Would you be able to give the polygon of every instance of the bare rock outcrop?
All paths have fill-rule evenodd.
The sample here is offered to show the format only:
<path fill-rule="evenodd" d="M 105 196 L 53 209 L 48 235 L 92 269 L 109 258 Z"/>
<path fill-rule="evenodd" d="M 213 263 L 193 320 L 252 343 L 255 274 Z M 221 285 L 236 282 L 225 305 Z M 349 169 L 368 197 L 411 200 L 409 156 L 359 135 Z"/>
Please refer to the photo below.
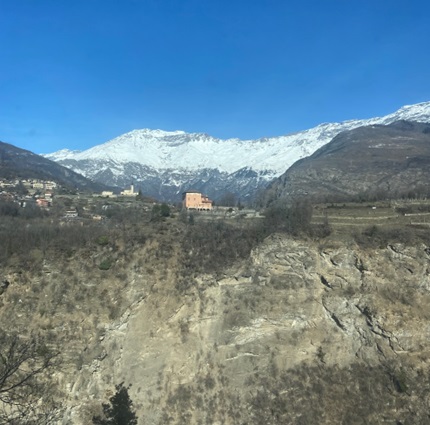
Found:
<path fill-rule="evenodd" d="M 275 233 L 252 251 L 250 257 L 219 274 L 212 273 L 180 276 L 180 253 L 173 244 L 170 251 L 151 240 L 136 248 L 132 256 L 122 259 L 121 270 L 111 274 L 101 271 L 89 276 L 82 258 L 71 258 L 68 269 L 59 270 L 48 262 L 39 277 L 8 273 L 9 288 L 0 296 L 2 320 L 20 327 L 29 326 L 28 317 L 40 328 L 49 328 L 62 342 L 64 366 L 57 374 L 65 408 L 62 425 L 88 423 L 119 382 L 131 384 L 129 393 L 137 412 L 140 425 L 183 424 L 361 424 L 366 423 L 429 424 L 430 385 L 428 379 L 430 352 L 430 280 L 428 247 L 394 244 L 378 249 L 362 249 L 352 242 L 331 240 L 317 242 L 294 239 Z M 65 286 L 78 286 L 77 301 L 71 306 Z M 46 316 L 48 299 L 59 304 L 53 314 Z M 188 279 L 185 285 L 177 285 L 179 279 Z"/>
<path fill-rule="evenodd" d="M 336 243 L 326 246 L 291 239 L 281 235 L 273 235 L 253 252 L 250 259 L 219 276 L 199 276 L 191 290 L 184 295 L 173 291 L 174 279 L 160 281 L 114 325 L 110 325 L 100 343 L 104 357 L 93 361 L 84 372 L 92 374 L 87 389 L 98 387 L 98 396 L 107 385 L 122 380 L 132 384 L 130 393 L 136 404 L 142 424 L 185 423 L 209 423 L 213 424 L 260 423 L 377 423 L 426 423 L 427 418 L 421 391 L 428 395 L 428 384 L 423 382 L 429 367 L 430 329 L 428 323 L 430 302 L 428 260 L 425 247 L 388 246 L 383 249 L 363 251 L 354 245 L 347 246 Z"/>

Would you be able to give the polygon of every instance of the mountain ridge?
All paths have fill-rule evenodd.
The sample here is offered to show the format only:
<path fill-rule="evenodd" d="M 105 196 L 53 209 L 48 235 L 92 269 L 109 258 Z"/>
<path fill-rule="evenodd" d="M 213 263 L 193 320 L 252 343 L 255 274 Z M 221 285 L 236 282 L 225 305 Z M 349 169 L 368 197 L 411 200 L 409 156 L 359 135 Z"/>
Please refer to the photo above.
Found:
<path fill-rule="evenodd" d="M 387 125 L 372 125 L 360 127 L 340 133 L 327 144 L 321 147 L 310 156 L 299 160 L 282 175 L 270 184 L 266 193 L 265 203 L 269 204 L 277 200 L 287 201 L 300 197 L 312 198 L 314 200 L 335 200 L 344 201 L 356 198 L 383 199 L 389 197 L 416 196 L 426 196 L 430 191 L 430 187 L 427 183 L 430 177 L 430 124 L 400 120 Z"/>
<path fill-rule="evenodd" d="M 108 189 L 108 186 L 95 182 L 56 162 L 27 150 L 19 148 L 11 144 L 0 141 L 0 177 L 7 178 L 32 178 L 51 179 L 65 186 L 77 188 L 82 190 L 99 191 Z"/>
<path fill-rule="evenodd" d="M 401 120 L 430 122 L 430 101 L 413 105 L 407 105 L 389 115 L 361 120 L 350 120 L 337 123 L 323 123 L 311 129 L 282 136 L 263 138 L 252 140 L 241 140 L 236 138 L 218 139 L 204 133 L 187 133 L 180 130 L 168 132 L 163 130 L 133 130 L 101 144 L 80 152 L 61 150 L 44 156 L 74 170 L 95 181 L 106 178 L 107 170 L 111 170 L 109 180 L 103 183 L 119 186 L 126 186 L 132 181 L 149 195 L 169 200 L 178 199 L 180 192 L 190 187 L 191 182 L 196 189 L 204 188 L 208 195 L 215 199 L 228 189 L 243 199 L 250 198 L 260 189 L 265 187 L 269 182 L 283 173 L 296 161 L 310 155 L 342 132 L 362 126 L 380 124 L 384 125 Z M 238 181 L 234 175 L 243 170 L 250 170 L 255 173 Z M 209 170 L 213 170 L 213 176 L 206 178 Z M 155 184 L 157 188 L 156 194 L 151 186 Z"/>

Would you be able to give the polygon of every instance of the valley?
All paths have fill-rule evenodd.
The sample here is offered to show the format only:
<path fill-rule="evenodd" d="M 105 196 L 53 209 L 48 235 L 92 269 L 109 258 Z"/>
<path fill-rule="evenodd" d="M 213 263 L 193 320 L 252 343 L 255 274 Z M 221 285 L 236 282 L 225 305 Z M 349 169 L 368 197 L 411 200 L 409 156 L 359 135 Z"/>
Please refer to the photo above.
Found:
<path fill-rule="evenodd" d="M 144 0 L 106 1 L 0 0 L 1 89 L 0 118 L 0 425 L 430 425 L 430 111 L 429 2 L 167 1 Z"/>
<path fill-rule="evenodd" d="M 337 124 L 324 124 L 306 132 L 275 140 L 261 140 L 241 151 L 244 141 L 221 141 L 202 135 L 147 130 L 134 132 L 84 153 L 61 152 L 65 166 L 88 166 L 93 179 L 99 171 L 90 155 L 113 155 L 98 177 L 102 183 L 119 184 L 123 189 L 97 184 L 72 172 L 50 160 L 2 143 L 0 216 L 0 423 L 19 425 L 67 425 L 96 424 L 117 388 L 126 387 L 139 425 L 191 425 L 364 424 L 423 425 L 429 423 L 430 285 L 430 208 L 428 180 L 429 128 L 425 123 L 396 120 L 403 118 L 426 118 L 428 103 L 403 108 L 388 117 Z M 134 148 L 133 156 L 148 154 L 160 167 L 159 151 L 166 159 L 179 158 L 195 165 L 184 180 L 183 170 L 165 168 L 161 177 L 149 165 L 120 163 L 128 154 L 124 142 Z M 176 199 L 188 185 L 211 205 L 208 211 L 188 210 Z M 219 169 L 200 168 L 228 142 L 227 155 L 237 155 Z M 270 155 L 257 168 L 234 170 L 233 161 L 253 161 L 265 144 Z M 263 168 L 282 143 L 286 149 L 278 159 L 279 170 Z M 283 160 L 296 149 L 313 154 L 290 165 Z M 150 178 L 144 191 L 139 173 Z"/>

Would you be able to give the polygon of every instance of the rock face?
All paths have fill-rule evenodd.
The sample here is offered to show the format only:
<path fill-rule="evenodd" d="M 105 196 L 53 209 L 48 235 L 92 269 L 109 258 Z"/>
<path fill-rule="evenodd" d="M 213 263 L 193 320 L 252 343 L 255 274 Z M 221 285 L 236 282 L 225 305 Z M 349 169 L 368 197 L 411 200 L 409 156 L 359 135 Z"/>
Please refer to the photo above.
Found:
<path fill-rule="evenodd" d="M 92 388 L 104 389 L 106 384 L 121 380 L 132 383 L 131 396 L 139 410 L 142 424 L 193 423 L 233 424 L 238 423 L 381 423 L 384 419 L 390 423 L 428 423 L 429 419 L 420 391 L 428 391 L 428 385 L 423 379 L 428 369 L 430 328 L 428 324 L 430 300 L 429 258 L 424 246 L 409 249 L 399 245 L 387 247 L 376 252 L 362 252 L 354 247 L 330 246 L 321 248 L 279 236 L 271 237 L 253 253 L 249 262 L 221 277 L 199 276 L 197 288 L 181 296 L 173 296 L 167 281 L 160 281 L 116 323 L 111 324 L 100 344 L 105 355 L 88 366 L 74 387 L 81 395 Z M 83 378 L 90 370 L 93 374 L 89 380 Z"/>
<path fill-rule="evenodd" d="M 428 182 L 430 175 L 430 125 L 400 121 L 386 126 L 376 125 L 359 128 L 341 133 L 330 142 L 310 156 L 294 164 L 278 179 L 271 184 L 267 196 L 268 201 L 306 196 L 321 199 L 337 199 L 342 200 L 356 198 L 364 194 L 368 197 L 384 199 L 388 196 L 393 197 L 412 194 L 426 194 L 430 192 Z"/>
<path fill-rule="evenodd" d="M 65 391 L 64 402 L 67 408 L 62 424 L 90 423 L 92 414 L 118 382 L 132 385 L 129 392 L 139 415 L 139 424 L 361 424 L 365 423 L 414 424 L 429 424 L 430 293 L 429 249 L 423 245 L 412 247 L 396 244 L 376 249 L 361 249 L 351 242 L 327 241 L 322 244 L 291 239 L 279 233 L 269 237 L 245 260 L 220 275 L 197 275 L 184 292 L 177 289 L 177 271 L 178 251 L 150 242 L 136 248 L 134 256 L 125 262 L 123 272 L 110 277 L 117 304 L 123 306 L 118 317 L 108 318 L 99 299 L 107 278 L 85 280 L 86 292 L 76 315 L 91 301 L 93 313 L 75 320 L 80 324 L 69 330 L 66 315 L 56 314 L 55 319 L 69 336 L 64 339 L 64 350 L 70 364 L 58 376 Z M 2 313 L 17 314 L 22 306 L 11 307 L 12 291 L 20 285 L 7 276 L 11 283 L 4 295 Z M 155 267 L 157 256 L 164 267 Z M 76 372 L 76 355 L 81 358 Z M 145 268 L 150 261 L 152 272 Z M 75 279 L 84 278 L 77 272 Z"/>

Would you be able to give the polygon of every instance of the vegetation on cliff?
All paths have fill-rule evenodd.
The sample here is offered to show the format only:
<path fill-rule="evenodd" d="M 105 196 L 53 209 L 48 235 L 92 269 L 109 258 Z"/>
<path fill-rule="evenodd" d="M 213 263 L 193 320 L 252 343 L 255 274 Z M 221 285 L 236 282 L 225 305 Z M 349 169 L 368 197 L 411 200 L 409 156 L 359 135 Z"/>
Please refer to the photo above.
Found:
<path fill-rule="evenodd" d="M 45 385 L 39 405 L 49 410 L 48 398 L 63 404 L 64 424 L 88 423 L 103 413 L 99 408 L 106 399 L 113 403 L 111 388 L 124 380 L 139 424 L 242 424 L 377 423 L 428 424 L 428 337 L 427 330 L 429 298 L 427 273 L 429 237 L 425 223 L 413 224 L 423 215 L 407 216 L 403 214 L 427 214 L 424 206 L 371 204 L 349 205 L 299 203 L 287 206 L 273 206 L 263 218 L 248 218 L 240 214 L 219 219 L 196 213 L 191 223 L 172 208 L 168 216 L 154 219 L 151 209 L 111 207 L 106 221 L 62 221 L 51 215 L 28 217 L 6 214 L 0 218 L 0 318 L 4 334 L 28 338 L 36 331 L 47 348 L 61 347 L 62 364 L 53 368 L 50 381 L 42 374 L 39 383 Z"/>

